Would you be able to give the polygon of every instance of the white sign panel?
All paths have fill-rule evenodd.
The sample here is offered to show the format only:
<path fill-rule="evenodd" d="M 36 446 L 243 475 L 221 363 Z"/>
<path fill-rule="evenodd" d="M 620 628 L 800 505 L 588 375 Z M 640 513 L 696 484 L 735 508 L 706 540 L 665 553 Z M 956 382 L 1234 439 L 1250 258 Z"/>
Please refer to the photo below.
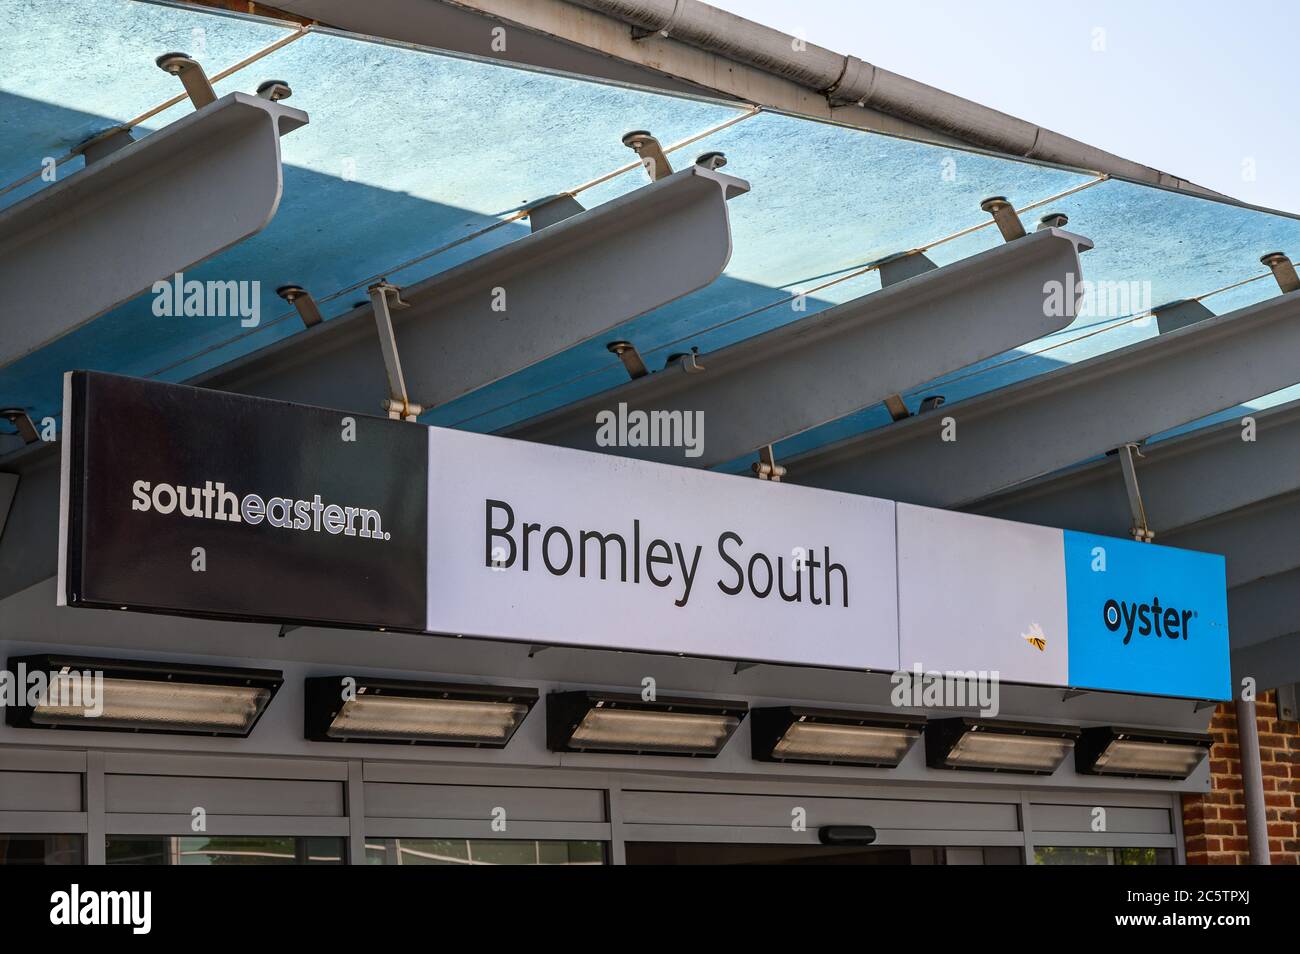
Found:
<path fill-rule="evenodd" d="M 919 665 L 924 671 L 999 671 L 1002 681 L 1069 686 L 1068 614 L 1062 530 L 978 516 L 901 504 L 897 504 L 900 649 L 901 669 L 910 670 Z"/>
<path fill-rule="evenodd" d="M 435 632 L 535 642 L 891 671 L 899 665 L 894 502 L 730 476 L 439 428 L 429 428 L 428 630 Z"/>

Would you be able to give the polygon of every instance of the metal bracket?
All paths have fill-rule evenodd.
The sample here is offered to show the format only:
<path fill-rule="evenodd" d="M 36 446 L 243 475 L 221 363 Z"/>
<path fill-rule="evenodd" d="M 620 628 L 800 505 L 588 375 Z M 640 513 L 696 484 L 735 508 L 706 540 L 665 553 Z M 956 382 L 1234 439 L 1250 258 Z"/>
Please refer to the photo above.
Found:
<path fill-rule="evenodd" d="M 40 439 L 39 433 L 26 410 L 15 408 L 0 409 L 0 417 L 8 421 L 16 428 L 16 432 L 23 440 L 25 444 L 37 443 Z"/>
<path fill-rule="evenodd" d="M 1142 499 L 1135 466 L 1134 456 L 1142 457 L 1138 443 L 1127 443 L 1117 449 L 1133 522 L 1130 533 L 1137 542 L 1150 543 L 1154 540 L 1155 533 L 1149 526 L 1145 509 Z"/>
<path fill-rule="evenodd" d="M 390 418 L 414 422 L 425 409 L 420 405 L 412 403 L 409 399 L 394 333 L 390 309 L 406 309 L 410 304 L 402 300 L 399 287 L 382 280 L 368 287 L 369 296 L 374 315 L 388 383 L 389 398 L 382 405 Z"/>
<path fill-rule="evenodd" d="M 545 645 L 534 644 L 529 646 L 528 658 L 533 658 L 538 654 L 553 647 Z"/>
<path fill-rule="evenodd" d="M 156 60 L 157 66 L 166 72 L 179 78 L 196 111 L 216 101 L 216 94 L 202 66 L 195 60 L 184 53 L 173 52 L 160 55 Z"/>
<path fill-rule="evenodd" d="M 1194 703 L 1193 713 L 1195 713 L 1207 708 L 1214 708 L 1218 706 L 1218 702 L 1206 700 L 1199 700 Z"/>
<path fill-rule="evenodd" d="M 994 196 L 983 200 L 980 204 L 980 208 L 992 216 L 1005 241 L 1010 242 L 1024 237 L 1026 233 L 1023 224 L 1011 203 L 1003 196 Z"/>
<path fill-rule="evenodd" d="M 759 452 L 760 460 L 751 464 L 751 469 L 760 480 L 770 480 L 778 483 L 787 473 L 787 469 L 776 462 L 773 446 L 769 444 L 761 448 Z"/>
<path fill-rule="evenodd" d="M 276 102 L 292 97 L 292 90 L 286 82 L 281 80 L 269 80 L 259 84 L 256 90 L 257 95 L 272 102 Z"/>
<path fill-rule="evenodd" d="M 1061 701 L 1066 702 L 1078 697 L 1089 694 L 1087 690 L 1075 689 L 1069 689 L 1063 692 Z"/>
<path fill-rule="evenodd" d="M 1039 221 L 1036 227 L 1036 231 L 1040 231 L 1053 228 L 1065 228 L 1068 224 L 1069 219 L 1065 213 L 1055 212 L 1049 212 L 1040 217 Z"/>
<path fill-rule="evenodd" d="M 1300 688 L 1295 682 L 1276 687 L 1276 700 L 1278 720 L 1291 722 L 1300 720 Z"/>
<path fill-rule="evenodd" d="M 136 141 L 133 136 L 131 128 L 127 126 L 117 126 L 96 134 L 81 142 L 70 151 L 75 155 L 82 155 L 86 166 L 102 160 Z"/>
<path fill-rule="evenodd" d="M 1151 313 L 1156 318 L 1158 333 L 1165 334 L 1198 322 L 1215 317 L 1214 313 L 1197 299 L 1181 299 L 1162 304 L 1151 309 Z"/>
<path fill-rule="evenodd" d="M 887 257 L 875 263 L 882 289 L 906 280 L 936 270 L 939 266 L 921 251 L 912 250 Z"/>
<path fill-rule="evenodd" d="M 673 171 L 660 143 L 650 132 L 643 130 L 636 130 L 626 133 L 622 138 L 623 144 L 634 151 L 640 159 L 651 181 L 657 181 L 671 175 Z"/>
<path fill-rule="evenodd" d="M 638 351 L 633 343 L 623 340 L 619 340 L 610 343 L 606 346 L 608 350 L 619 358 L 632 380 L 648 375 L 649 371 Z"/>
<path fill-rule="evenodd" d="M 733 671 L 733 675 L 737 675 L 745 671 L 756 667 L 762 665 L 762 664 L 758 662 L 740 661 L 735 663 Z"/>
<path fill-rule="evenodd" d="M 276 288 L 276 294 L 296 309 L 305 327 L 310 328 L 321 323 L 323 319 L 318 306 L 311 295 L 303 287 L 296 285 L 286 285 Z"/>
<path fill-rule="evenodd" d="M 883 402 L 893 421 L 903 420 L 912 416 L 900 394 L 893 394 L 884 398 Z"/>
<path fill-rule="evenodd" d="M 706 370 L 705 366 L 701 365 L 698 360 L 698 347 L 692 347 L 690 352 L 673 355 L 669 359 L 669 363 L 677 362 L 686 374 L 697 374 L 702 373 Z"/>
<path fill-rule="evenodd" d="M 587 210 L 570 194 L 565 193 L 549 196 L 533 204 L 527 211 L 531 232 L 535 232 Z"/>
<path fill-rule="evenodd" d="M 1281 252 L 1270 252 L 1261 257 L 1260 262 L 1270 269 L 1282 293 L 1286 294 L 1300 289 L 1300 277 L 1288 256 Z"/>
<path fill-rule="evenodd" d="M 277 638 L 283 638 L 292 632 L 301 628 L 299 625 L 281 624 L 278 629 Z"/>
<path fill-rule="evenodd" d="M 920 404 L 918 412 L 922 414 L 935 410 L 944 405 L 946 400 L 944 395 L 938 394 L 934 395 L 929 395 L 923 398 Z"/>

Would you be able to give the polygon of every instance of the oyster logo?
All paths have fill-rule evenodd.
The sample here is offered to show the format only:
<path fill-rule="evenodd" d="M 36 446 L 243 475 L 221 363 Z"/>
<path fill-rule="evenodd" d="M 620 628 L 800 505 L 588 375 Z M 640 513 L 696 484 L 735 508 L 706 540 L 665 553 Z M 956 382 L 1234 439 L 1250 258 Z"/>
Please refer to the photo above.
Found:
<path fill-rule="evenodd" d="M 1047 642 L 1045 635 L 1039 623 L 1032 622 L 1028 633 L 1022 633 L 1021 637 L 1027 641 L 1029 645 L 1041 652 L 1045 651 Z"/>
<path fill-rule="evenodd" d="M 1190 637 L 1190 622 L 1198 616 L 1197 610 L 1181 610 L 1171 607 L 1162 608 L 1158 597 L 1153 597 L 1150 603 L 1127 602 L 1110 599 L 1103 605 L 1103 620 L 1108 630 L 1115 633 L 1124 632 L 1123 644 L 1128 645 L 1135 633 L 1140 636 L 1167 637 L 1172 640 L 1181 639 L 1185 641 Z"/>
<path fill-rule="evenodd" d="M 206 481 L 202 487 L 191 487 L 137 480 L 132 484 L 132 511 L 168 514 L 176 512 L 185 517 L 253 525 L 266 524 L 272 527 L 386 541 L 392 534 L 383 530 L 381 513 L 373 509 L 324 503 L 319 493 L 308 499 L 294 499 L 283 497 L 264 498 L 256 494 L 239 495 L 227 489 L 222 482 Z"/>

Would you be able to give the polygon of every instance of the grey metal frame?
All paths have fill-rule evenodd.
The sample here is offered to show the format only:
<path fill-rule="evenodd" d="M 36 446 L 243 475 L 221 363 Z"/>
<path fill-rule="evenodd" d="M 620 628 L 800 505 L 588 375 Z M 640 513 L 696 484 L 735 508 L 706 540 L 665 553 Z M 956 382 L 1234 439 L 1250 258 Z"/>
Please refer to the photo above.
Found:
<path fill-rule="evenodd" d="M 1179 529 L 1267 499 L 1300 490 L 1300 400 L 1264 410 L 1243 412 L 1240 417 L 1141 447 L 1135 466 L 1148 519 L 1159 543 Z M 1040 478 L 970 505 L 964 509 L 990 516 L 1109 535 L 1125 535 L 1132 523 L 1119 462 L 1110 456 Z M 1245 417 L 1253 420 L 1255 441 L 1243 441 Z"/>
<path fill-rule="evenodd" d="M 170 277 L 261 231 L 275 214 L 283 191 L 279 137 L 308 123 L 307 113 L 255 95 L 234 92 L 150 135 L 89 164 L 86 169 L 49 186 L 0 213 L 0 299 L 6 303 L 0 328 L 0 367 L 6 366 Z"/>
<path fill-rule="evenodd" d="M 286 783 L 283 804 L 291 804 L 288 782 L 335 782 L 348 791 L 341 815 L 209 814 L 207 833 L 345 837 L 351 864 L 365 863 L 364 837 L 419 837 L 548 840 L 597 840 L 606 843 L 611 864 L 625 863 L 627 841 L 816 844 L 815 818 L 805 832 L 774 824 L 749 824 L 802 803 L 836 820 L 861 810 L 923 820 L 927 804 L 940 803 L 928 814 L 958 823 L 955 828 L 880 826 L 877 844 L 884 846 L 1018 846 L 1030 862 L 1034 847 L 1047 845 L 1173 848 L 1182 861 L 1180 800 L 1175 792 L 1019 790 L 1010 779 L 1005 786 L 919 785 L 708 775 L 689 778 L 674 774 L 565 767 L 516 768 L 349 759 L 338 760 L 5 746 L 0 748 L 0 772 L 45 770 L 74 773 L 83 778 L 87 801 L 82 812 L 0 811 L 0 832 L 84 833 L 89 863 L 104 863 L 104 837 L 109 834 L 191 835 L 189 814 L 162 812 L 103 812 L 103 795 L 111 779 L 141 775 Z M 388 818 L 366 815 L 365 788 L 375 783 L 454 788 L 484 800 L 481 818 Z M 628 818 L 639 800 L 668 798 L 671 806 L 720 796 L 744 815 L 740 824 L 719 824 L 697 815 L 639 822 Z M 1035 830 L 1033 813 L 1085 813 L 1093 806 L 1107 807 L 1111 818 L 1128 818 L 1123 831 Z M 557 818 L 508 821 L 506 831 L 492 831 L 489 806 L 505 794 L 520 801 L 529 799 Z M 600 821 L 572 821 L 560 817 L 566 792 L 590 792 L 606 816 Z M 981 830 L 960 826 L 963 803 L 979 816 L 1004 806 L 1013 825 Z M 1158 822 L 1168 812 L 1168 825 Z"/>
<path fill-rule="evenodd" d="M 1296 376 L 1293 357 L 1300 349 L 1300 292 L 1293 292 L 942 408 L 942 412 L 915 417 L 785 460 L 791 482 L 939 507 L 964 506 L 1011 486 L 1293 384 Z M 942 440 L 944 421 L 955 421 L 956 440 Z"/>
<path fill-rule="evenodd" d="M 429 409 L 516 372 L 712 282 L 728 263 L 732 248 L 726 202 L 750 190 L 746 181 L 694 165 L 593 208 L 573 215 L 400 291 L 407 306 L 391 315 L 406 385 L 413 402 Z M 362 410 L 381 407 L 386 377 L 370 302 L 192 380 L 191 384 L 309 404 Z"/>
<path fill-rule="evenodd" d="M 890 286 L 699 357 L 699 367 L 674 366 L 503 430 L 504 435 L 546 443 L 698 467 L 710 467 L 855 411 L 912 387 L 1065 327 L 1074 319 L 1072 306 L 1053 316 L 1043 307 L 1045 287 L 1079 279 L 1079 252 L 1093 247 L 1088 239 L 1052 227 Z M 685 458 L 677 447 L 601 447 L 596 441 L 595 413 L 623 403 L 633 410 L 703 412 L 708 435 L 699 457 Z"/>

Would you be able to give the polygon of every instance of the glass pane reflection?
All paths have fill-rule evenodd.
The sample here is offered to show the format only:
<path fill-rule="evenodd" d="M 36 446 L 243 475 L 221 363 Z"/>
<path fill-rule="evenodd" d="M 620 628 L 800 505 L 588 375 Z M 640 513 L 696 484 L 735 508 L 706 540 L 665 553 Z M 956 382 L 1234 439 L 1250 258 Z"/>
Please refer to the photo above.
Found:
<path fill-rule="evenodd" d="M 599 865 L 605 863 L 604 844 L 596 841 L 524 841 L 497 839 L 390 838 L 386 839 L 366 839 L 366 863 L 377 865 L 579 865 Z"/>
<path fill-rule="evenodd" d="M 266 865 L 343 864 L 345 859 L 344 839 L 331 837 L 238 836 L 141 836 L 109 835 L 106 841 L 107 864 L 140 865 Z"/>

